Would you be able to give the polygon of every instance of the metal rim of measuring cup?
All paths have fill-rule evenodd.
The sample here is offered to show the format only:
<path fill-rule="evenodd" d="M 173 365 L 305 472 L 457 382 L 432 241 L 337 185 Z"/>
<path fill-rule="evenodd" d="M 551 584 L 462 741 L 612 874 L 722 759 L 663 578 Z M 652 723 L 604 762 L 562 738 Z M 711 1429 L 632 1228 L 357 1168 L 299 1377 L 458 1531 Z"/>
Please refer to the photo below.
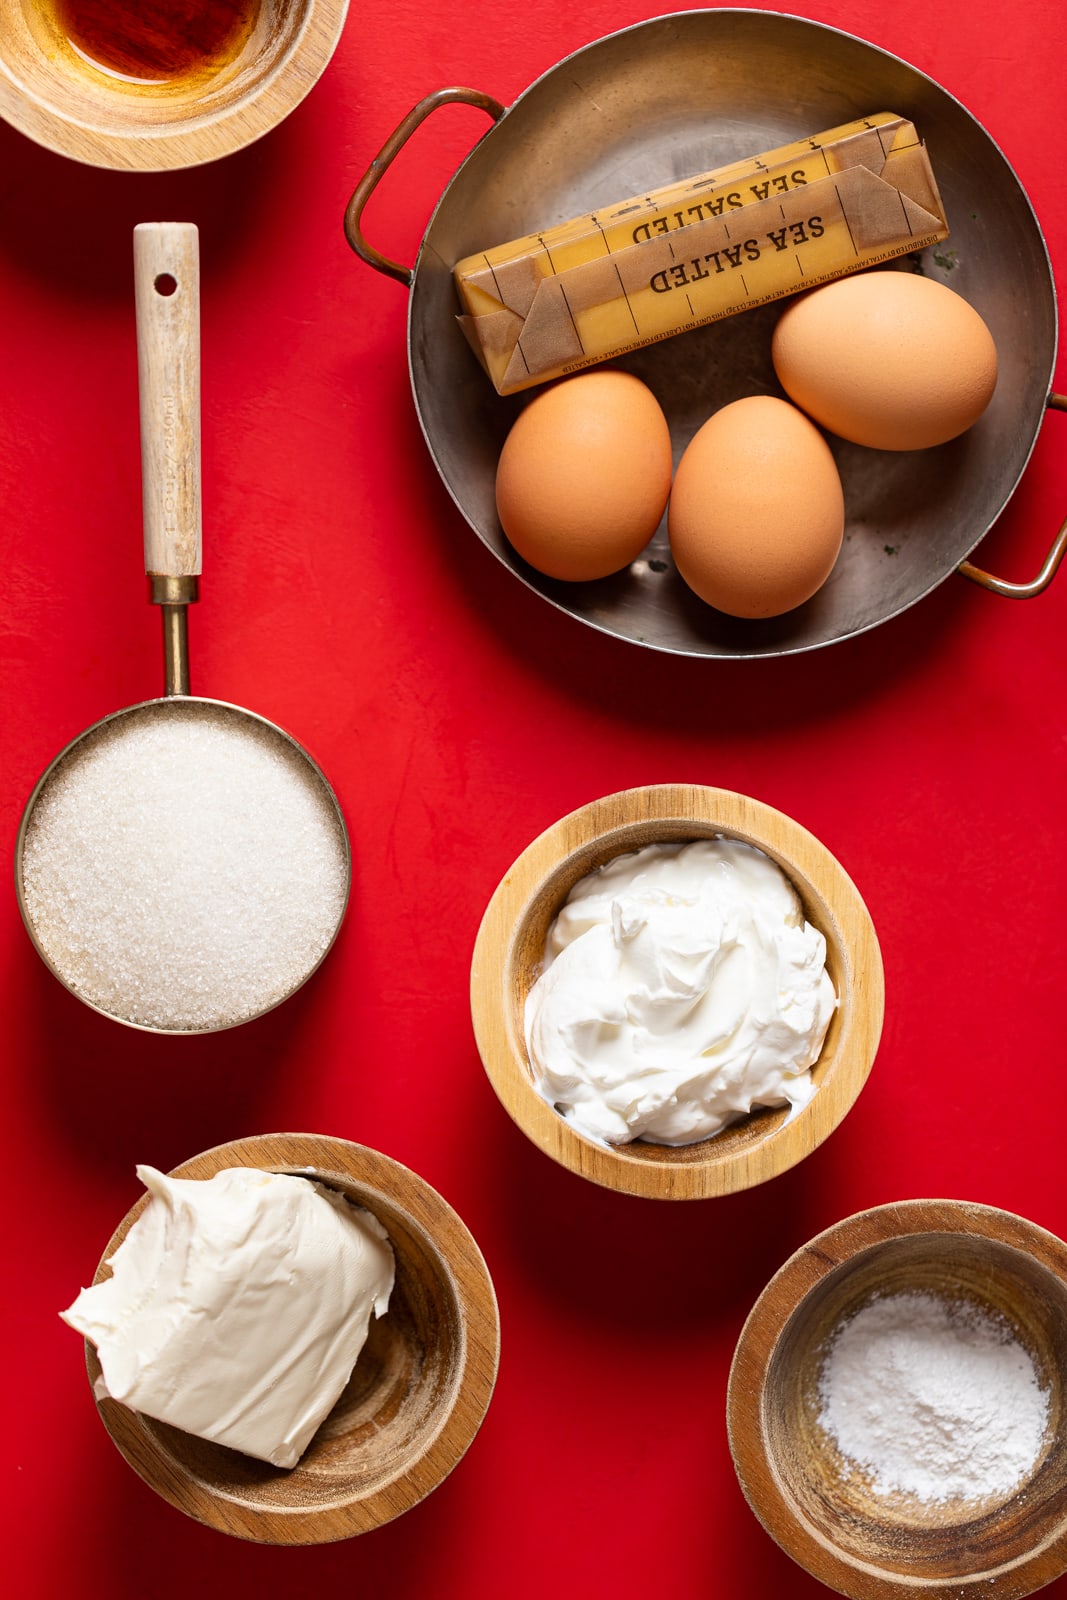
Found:
<path fill-rule="evenodd" d="M 352 857 L 350 837 L 340 802 L 323 769 L 293 735 L 259 713 L 226 701 L 204 696 L 169 694 L 127 706 L 98 719 L 68 742 L 55 756 L 38 779 L 24 807 L 17 832 L 14 856 L 15 889 L 19 911 L 28 935 L 44 965 L 69 993 L 90 1010 L 137 1031 L 173 1037 L 213 1034 L 241 1026 L 268 1014 L 293 996 L 319 968 L 335 942 L 345 919 L 351 891 Z M 131 1020 L 93 1001 L 69 981 L 42 945 L 26 903 L 23 870 L 25 841 L 36 805 L 59 767 L 85 742 L 110 725 L 132 715 L 163 706 L 209 708 L 258 725 L 298 754 L 310 769 L 331 809 L 340 833 L 344 867 L 344 893 L 337 919 L 329 940 L 312 966 L 284 993 L 248 1015 L 211 1026 L 170 1028 Z"/>

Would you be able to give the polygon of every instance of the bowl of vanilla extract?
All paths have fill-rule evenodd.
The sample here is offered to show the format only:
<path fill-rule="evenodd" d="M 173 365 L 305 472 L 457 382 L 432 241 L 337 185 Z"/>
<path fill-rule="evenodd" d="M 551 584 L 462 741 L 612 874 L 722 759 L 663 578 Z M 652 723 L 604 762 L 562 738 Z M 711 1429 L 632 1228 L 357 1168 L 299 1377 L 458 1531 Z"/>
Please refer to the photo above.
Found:
<path fill-rule="evenodd" d="M 24 0 L 0 0 L 0 116 L 34 141 L 62 155 L 98 167 L 147 171 L 191 167 L 223 157 L 265 135 L 298 105 L 328 66 L 344 26 L 349 0 L 43 0 L 31 6 Z"/>

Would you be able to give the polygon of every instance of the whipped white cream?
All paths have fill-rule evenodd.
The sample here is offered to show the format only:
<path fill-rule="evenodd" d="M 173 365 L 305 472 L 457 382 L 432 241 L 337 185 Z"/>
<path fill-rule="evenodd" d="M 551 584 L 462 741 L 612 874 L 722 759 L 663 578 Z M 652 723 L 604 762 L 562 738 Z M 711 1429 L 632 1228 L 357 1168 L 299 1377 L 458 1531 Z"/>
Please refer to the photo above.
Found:
<path fill-rule="evenodd" d="M 678 844 L 653 844 L 615 859 L 578 882 L 549 930 L 542 971 L 526 998 L 525 1033 L 531 1067 L 540 1092 L 578 1131 L 601 1143 L 620 1144 L 640 1138 L 665 1145 L 683 1145 L 709 1137 L 757 1107 L 805 1106 L 816 1089 L 810 1074 L 838 1000 L 825 966 L 826 940 L 805 918 L 797 892 L 774 861 L 752 845 L 719 837 Z"/>
<path fill-rule="evenodd" d="M 82 1291 L 62 1318 L 95 1345 L 103 1373 L 97 1391 L 160 1421 L 282 1467 L 294 1466 L 346 1384 L 367 1336 L 371 1314 L 385 1314 L 394 1282 L 395 1259 L 385 1229 L 370 1212 L 350 1204 L 342 1195 L 308 1179 L 247 1168 L 227 1168 L 208 1180 L 173 1179 L 146 1165 L 136 1171 L 150 1193 L 149 1202 L 111 1259 L 112 1277 Z"/>

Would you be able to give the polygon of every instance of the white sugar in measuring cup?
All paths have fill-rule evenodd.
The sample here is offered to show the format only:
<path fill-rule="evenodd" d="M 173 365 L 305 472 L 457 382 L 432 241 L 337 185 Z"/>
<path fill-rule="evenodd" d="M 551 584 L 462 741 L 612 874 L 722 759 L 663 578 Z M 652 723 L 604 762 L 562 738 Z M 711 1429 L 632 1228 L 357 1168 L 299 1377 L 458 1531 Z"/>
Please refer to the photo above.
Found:
<path fill-rule="evenodd" d="M 88 1006 L 128 1026 L 168 1034 L 212 1032 L 251 1020 L 284 1001 L 308 979 L 332 945 L 346 911 L 351 879 L 351 847 L 340 805 L 322 770 L 291 735 L 249 710 L 189 693 L 187 605 L 197 599 L 201 560 L 199 317 L 199 240 L 193 224 L 151 223 L 134 228 L 134 248 L 146 567 L 152 597 L 163 617 L 165 694 L 103 718 L 65 747 L 44 772 L 26 803 L 15 846 L 16 891 L 24 923 L 41 957 L 58 979 Z"/>

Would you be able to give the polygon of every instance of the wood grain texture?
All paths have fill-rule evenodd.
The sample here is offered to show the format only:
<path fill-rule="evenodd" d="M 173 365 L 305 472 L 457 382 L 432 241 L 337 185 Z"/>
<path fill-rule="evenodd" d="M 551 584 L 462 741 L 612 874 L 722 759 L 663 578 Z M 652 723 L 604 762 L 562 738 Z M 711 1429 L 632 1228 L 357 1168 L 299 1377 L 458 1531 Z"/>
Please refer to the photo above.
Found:
<path fill-rule="evenodd" d="M 263 0 L 258 20 L 243 48 L 222 70 L 161 85 L 131 85 L 93 69 L 76 54 L 46 6 L 24 6 L 21 0 L 0 0 L 0 116 L 39 144 L 83 163 L 107 168 L 148 171 L 190 167 L 218 159 L 260 138 L 298 106 L 328 65 L 343 29 L 349 0 Z"/>
<path fill-rule="evenodd" d="M 619 1191 L 666 1199 L 695 1199 L 725 1195 L 763 1182 L 802 1160 L 834 1130 L 854 1103 L 869 1073 L 880 1037 L 884 1008 L 884 974 L 875 930 L 859 892 L 828 850 L 801 826 L 763 803 L 725 790 L 694 785 L 655 785 L 619 792 L 579 809 L 549 828 L 522 853 L 497 888 L 482 919 L 472 960 L 471 1003 L 475 1034 L 485 1069 L 501 1102 L 525 1134 L 550 1157 L 592 1181 Z M 776 861 L 797 888 L 808 919 L 822 931 L 827 941 L 827 966 L 840 1000 L 813 1074 L 818 1090 L 806 1107 L 790 1119 L 787 1109 L 758 1111 L 712 1138 L 679 1149 L 640 1141 L 609 1149 L 581 1135 L 541 1097 L 533 1082 L 524 1041 L 523 1012 L 527 994 L 539 971 L 548 926 L 576 881 L 610 859 L 654 841 L 683 841 L 717 835 L 738 838 L 757 846 Z"/>
<path fill-rule="evenodd" d="M 1064 1434 L 1067 1374 L 1067 1244 L 1026 1220 L 1006 1211 L 959 1200 L 919 1199 L 873 1208 L 837 1223 L 796 1252 L 768 1284 L 746 1321 L 735 1351 L 728 1384 L 727 1421 L 731 1449 L 741 1487 L 758 1519 L 789 1555 L 822 1582 L 855 1600 L 889 1600 L 920 1593 L 928 1600 L 963 1600 L 970 1595 L 1010 1600 L 1031 1594 L 1067 1570 L 1067 1439 Z M 1030 1353 L 1051 1401 L 1047 1445 L 1030 1478 L 1006 1501 L 978 1506 L 948 1503 L 927 1506 L 908 1496 L 876 1496 L 850 1466 L 818 1424 L 817 1383 L 828 1340 L 838 1323 L 879 1293 L 926 1292 L 977 1301 L 1005 1319 Z"/>
<path fill-rule="evenodd" d="M 202 569 L 200 394 L 200 297 L 198 228 L 192 223 L 142 223 L 134 228 L 134 266 L 140 415 L 145 570 L 148 574 L 175 577 L 199 575 Z"/>
<path fill-rule="evenodd" d="M 423 1179 L 383 1154 L 346 1141 L 317 1135 L 288 1133 L 253 1137 L 215 1147 L 178 1167 L 171 1176 L 204 1179 L 229 1166 L 252 1166 L 268 1171 L 311 1175 L 372 1212 L 387 1230 L 396 1254 L 396 1282 L 387 1315 L 375 1321 L 348 1385 L 295 1468 L 285 1471 L 147 1418 L 109 1399 L 98 1400 L 98 1410 L 114 1442 L 134 1470 L 170 1504 L 201 1522 L 242 1539 L 277 1545 L 323 1544 L 366 1532 L 409 1510 L 441 1483 L 463 1455 L 478 1431 L 492 1396 L 499 1357 L 499 1322 L 495 1292 L 481 1253 L 461 1219 Z M 132 1208 L 107 1246 L 94 1281 L 110 1274 L 108 1262 L 147 1202 L 147 1195 Z M 90 1383 L 101 1372 L 94 1348 L 85 1344 Z"/>

